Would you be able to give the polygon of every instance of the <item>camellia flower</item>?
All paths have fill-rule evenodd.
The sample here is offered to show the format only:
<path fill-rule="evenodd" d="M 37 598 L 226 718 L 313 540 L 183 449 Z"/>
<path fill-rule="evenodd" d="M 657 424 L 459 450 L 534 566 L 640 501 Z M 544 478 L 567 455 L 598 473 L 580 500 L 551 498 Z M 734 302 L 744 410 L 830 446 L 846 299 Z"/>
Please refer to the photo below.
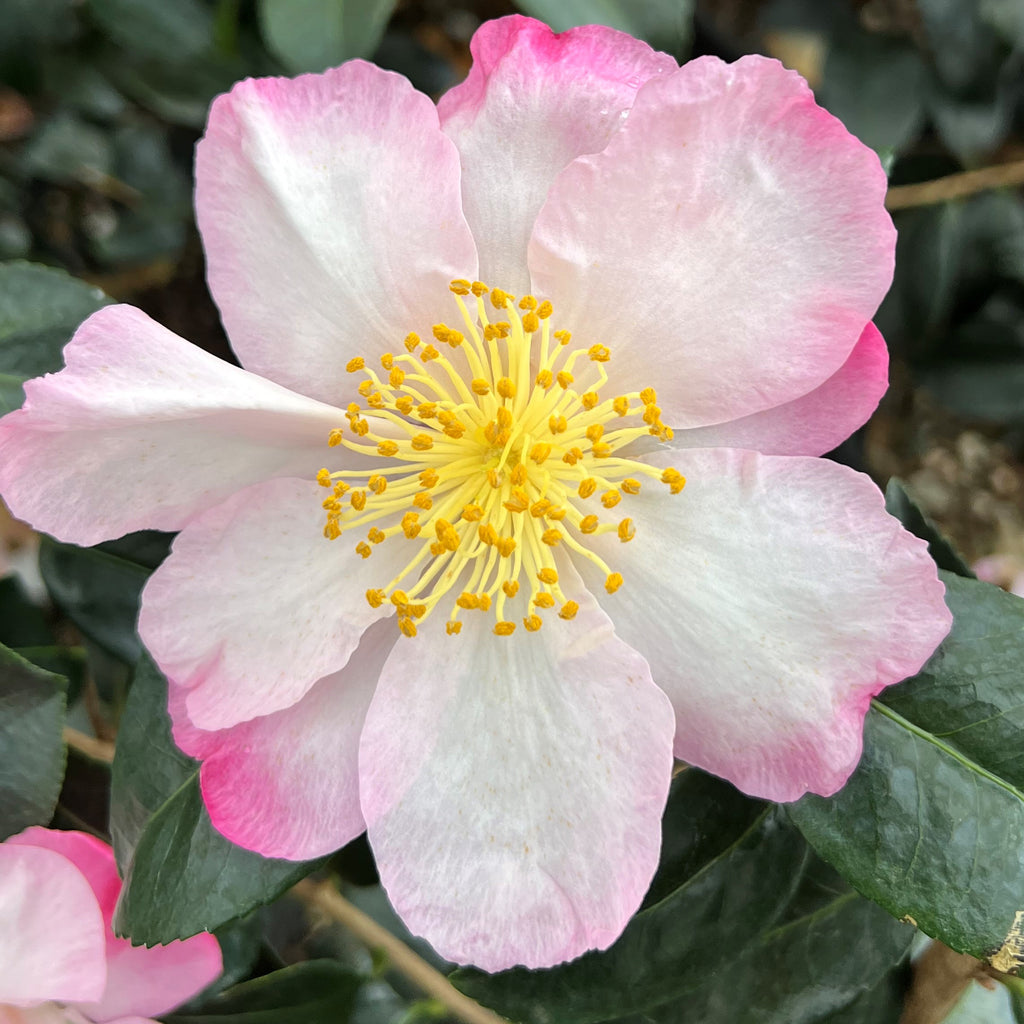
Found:
<path fill-rule="evenodd" d="M 868 478 L 819 458 L 868 418 L 886 385 L 886 347 L 870 320 L 891 279 L 894 244 L 878 159 L 815 103 L 801 77 L 762 57 L 677 63 L 624 34 L 593 25 L 557 35 L 536 21 L 514 16 L 484 24 L 473 39 L 473 70 L 435 106 L 401 77 L 357 60 L 322 75 L 244 81 L 215 102 L 197 156 L 197 209 L 214 297 L 243 370 L 196 350 L 131 307 L 111 306 L 89 318 L 66 349 L 66 370 L 26 384 L 26 406 L 0 423 L 2 492 L 16 514 L 64 539 L 87 544 L 144 527 L 183 531 L 144 591 L 139 630 L 170 681 L 176 740 L 202 762 L 202 793 L 218 830 L 263 855 L 306 859 L 335 849 L 367 828 L 385 888 L 403 919 L 447 957 L 493 969 L 551 964 L 614 941 L 642 899 L 658 860 L 661 821 L 674 755 L 775 801 L 838 790 L 857 763 L 870 696 L 919 669 L 950 626 L 942 589 L 923 543 L 902 531 Z"/>
<path fill-rule="evenodd" d="M 164 946 L 136 947 L 114 935 L 110 925 L 121 886 L 110 847 L 85 833 L 32 827 L 0 844 L 0 1024 L 152 1024 L 151 1017 L 172 1010 L 211 983 L 222 972 L 221 953 L 216 939 L 208 932 Z"/>

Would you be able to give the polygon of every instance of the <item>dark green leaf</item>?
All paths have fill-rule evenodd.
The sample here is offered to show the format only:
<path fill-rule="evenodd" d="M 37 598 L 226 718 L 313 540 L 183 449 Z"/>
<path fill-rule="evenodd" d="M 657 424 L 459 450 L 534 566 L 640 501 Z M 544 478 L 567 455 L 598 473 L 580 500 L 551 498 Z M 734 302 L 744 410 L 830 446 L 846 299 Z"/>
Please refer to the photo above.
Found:
<path fill-rule="evenodd" d="M 395 6 L 396 0 L 258 0 L 258 11 L 262 35 L 269 50 L 277 56 L 291 73 L 318 72 L 352 58 L 370 56 L 378 45 Z"/>
<path fill-rule="evenodd" d="M 0 373 L 0 415 L 4 415 L 21 407 L 24 400 L 24 394 L 23 387 L 24 377 Z"/>
<path fill-rule="evenodd" d="M 949 361 L 936 365 L 922 376 L 922 384 L 942 405 L 964 416 L 999 423 L 1019 423 L 1024 421 L 1024 356 L 1009 360 L 994 360 L 981 362 Z"/>
<path fill-rule="evenodd" d="M 13 397 L 15 384 L 11 377 L 24 378 L 58 370 L 63 366 L 62 350 L 77 326 L 91 314 L 109 302 L 102 292 L 60 270 L 19 261 L 0 265 L 0 374 L 9 376 L 0 377 L 0 399 Z"/>
<path fill-rule="evenodd" d="M 576 26 L 598 23 L 627 32 L 646 41 L 655 47 L 681 57 L 688 48 L 692 33 L 693 0 L 646 0 L 642 4 L 631 0 L 520 0 L 517 6 L 526 13 L 546 22 L 558 33 Z"/>
<path fill-rule="evenodd" d="M 0 645 L 0 841 L 30 825 L 48 823 L 52 815 L 59 795 L 64 772 L 65 750 L 62 739 L 65 711 L 65 681 L 62 677 L 41 669 Z"/>
<path fill-rule="evenodd" d="M 31 602 L 22 582 L 17 575 L 11 574 L 0 578 L 0 644 L 13 648 L 51 645 L 54 641 L 53 634 L 41 609 Z"/>
<path fill-rule="evenodd" d="M 938 567 L 966 578 L 975 578 L 975 574 L 971 571 L 952 545 L 931 520 L 924 515 L 908 493 L 902 481 L 894 478 L 888 482 L 885 493 L 886 510 L 898 519 L 907 530 L 928 543 L 929 553 Z"/>
<path fill-rule="evenodd" d="M 112 170 L 113 151 L 106 133 L 69 112 L 63 110 L 45 123 L 29 140 L 21 154 L 21 165 L 24 171 L 34 177 L 60 184 L 80 182 L 90 184 L 106 178 Z"/>
<path fill-rule="evenodd" d="M 174 0 L 173 4 L 162 0 L 87 0 L 86 7 L 93 19 L 110 38 L 131 52 L 164 60 L 170 57 L 184 62 L 211 49 L 214 25 L 213 13 L 209 7 L 198 0 Z"/>
<path fill-rule="evenodd" d="M 1024 910 L 1020 881 L 1024 874 L 1024 759 L 1020 739 L 1024 711 L 1024 602 L 990 585 L 942 573 L 955 623 L 949 636 L 915 679 L 886 691 L 867 717 L 863 760 L 845 788 L 833 798 L 808 796 L 790 807 L 791 816 L 815 848 L 860 891 L 897 917 L 911 917 L 924 931 L 959 951 L 991 960 L 1003 970 L 1020 968 L 1024 946 L 1020 936 Z"/>
<path fill-rule="evenodd" d="M 136 626 L 141 590 L 150 572 L 147 568 L 97 548 L 81 548 L 44 537 L 40 550 L 40 571 L 53 600 L 84 633 L 109 652 L 130 665 L 137 660 L 141 651 Z"/>
<path fill-rule="evenodd" d="M 348 1018 L 357 991 L 363 979 L 334 961 L 315 960 L 300 963 L 235 987 L 216 997 L 203 1006 L 202 1012 L 168 1016 L 168 1024 L 275 1024 L 343 1024 Z"/>
<path fill-rule="evenodd" d="M 148 656 L 140 661 L 123 716 L 113 770 L 111 805 L 111 830 L 125 882 L 115 918 L 116 931 L 144 944 L 164 943 L 220 926 L 269 901 L 313 869 L 314 863 L 266 859 L 232 844 L 212 827 L 198 788 L 198 764 L 174 747 L 167 710 L 167 683 Z"/>
<path fill-rule="evenodd" d="M 642 908 L 610 950 L 586 955 L 568 964 L 540 972 L 516 969 L 490 975 L 464 968 L 451 977 L 460 989 L 512 1019 L 530 1024 L 581 1024 L 644 1011 L 703 984 L 707 974 L 731 963 L 780 917 L 799 881 L 807 849 L 797 835 L 785 827 L 783 813 L 738 796 L 727 784 L 690 768 L 675 780 L 664 820 L 666 854 L 654 884 L 659 900 Z"/>

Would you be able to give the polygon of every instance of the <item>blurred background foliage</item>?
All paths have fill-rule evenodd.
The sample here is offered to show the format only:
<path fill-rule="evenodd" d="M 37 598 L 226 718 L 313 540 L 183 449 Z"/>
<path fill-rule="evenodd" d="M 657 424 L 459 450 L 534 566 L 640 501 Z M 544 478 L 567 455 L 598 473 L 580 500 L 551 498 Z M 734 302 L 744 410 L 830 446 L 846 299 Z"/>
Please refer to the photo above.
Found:
<path fill-rule="evenodd" d="M 208 293 L 191 204 L 193 150 L 212 98 L 241 77 L 314 71 L 360 56 L 396 70 L 435 98 L 463 77 L 469 65 L 468 41 L 481 21 L 519 10 L 561 29 L 595 20 L 626 30 L 683 59 L 708 52 L 730 60 L 750 51 L 774 55 L 806 76 L 821 102 L 880 156 L 891 180 L 890 204 L 899 233 L 895 282 L 877 317 L 893 354 L 892 388 L 872 422 L 834 455 L 879 479 L 902 478 L 904 513 L 938 523 L 965 561 L 987 579 L 1024 593 L 1024 121 L 1024 0 L 523 0 L 518 5 L 502 0 L 0 0 L 0 412 L 18 405 L 22 378 L 60 367 L 60 349 L 78 322 L 109 298 L 134 303 L 176 332 L 227 359 L 232 357 Z M 168 537 L 145 533 L 87 551 L 43 540 L 40 577 L 0 578 L 0 642 L 26 660 L 2 666 L 36 734 L 51 737 L 66 705 L 84 740 L 73 746 L 66 774 L 27 765 L 21 777 L 0 776 L 0 811 L 36 821 L 62 784 L 56 823 L 117 837 L 125 822 L 108 822 L 110 742 L 118 730 L 138 649 L 134 623 L 140 586 L 167 551 Z M 700 979 L 655 1013 L 622 1011 L 621 1021 L 895 1022 L 911 982 L 904 957 L 909 938 L 780 826 L 772 842 L 796 842 L 803 865 L 739 969 L 726 958 L 698 962 Z M 231 983 L 324 956 L 343 966 L 283 975 L 259 988 L 181 1012 L 181 1023 L 220 1015 L 239 1022 L 344 1020 L 367 1024 L 447 1019 L 444 1007 L 423 995 L 346 933 L 288 897 L 222 929 Z M 716 838 L 668 831 L 660 880 L 676 871 L 670 891 L 682 900 L 695 873 L 737 881 L 720 838 L 767 813 L 754 801 L 736 798 L 735 817 Z M 429 949 L 411 939 L 386 905 L 366 845 L 358 841 L 331 860 L 352 902 L 446 971 Z M 1024 1021 L 1016 992 L 999 988 L 999 999 L 953 1010 L 959 1020 Z M 39 540 L 17 523 L 0 519 L 0 554 L 29 566 Z M 523 1019 L 589 1019 L 595 1015 L 544 1018 L 553 998 L 540 981 L 534 1006 L 527 987 L 513 990 Z M 724 951 L 764 896 L 753 879 L 736 918 L 720 912 Z M 686 786 L 715 790 L 716 807 L 734 800 L 696 772 Z M 948 1009 L 928 1000 L 922 1014 L 904 1024 L 939 1021 Z M 12 809 L 2 801 L 17 789 L 29 803 Z M 271 1018 L 250 1013 L 254 1005 L 283 1007 Z M 56 764 L 57 754 L 37 746 L 34 757 Z M 962 175 L 998 167 L 993 179 Z M 180 755 L 170 774 L 191 771 Z"/>

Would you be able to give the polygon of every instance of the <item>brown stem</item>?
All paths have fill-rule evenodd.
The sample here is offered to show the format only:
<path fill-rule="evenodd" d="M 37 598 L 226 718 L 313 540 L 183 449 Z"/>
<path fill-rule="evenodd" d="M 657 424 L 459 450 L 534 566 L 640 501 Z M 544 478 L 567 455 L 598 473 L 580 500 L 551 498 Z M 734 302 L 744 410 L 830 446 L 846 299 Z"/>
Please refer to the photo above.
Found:
<path fill-rule="evenodd" d="M 292 892 L 307 905 L 314 907 L 345 927 L 370 949 L 384 952 L 389 965 L 404 976 L 425 994 L 441 1003 L 451 1015 L 465 1024 L 506 1024 L 505 1020 L 461 993 L 440 973 L 396 937 L 344 898 L 330 882 L 315 882 L 306 878 L 293 887 Z"/>
<path fill-rule="evenodd" d="M 95 738 L 66 725 L 62 734 L 63 741 L 69 747 L 94 760 L 109 764 L 113 761 L 115 745 L 109 741 Z"/>
<path fill-rule="evenodd" d="M 888 210 L 896 210 L 939 203 L 968 196 L 984 190 L 1024 184 L 1024 159 L 977 170 L 958 173 L 926 182 L 888 188 L 885 205 Z"/>

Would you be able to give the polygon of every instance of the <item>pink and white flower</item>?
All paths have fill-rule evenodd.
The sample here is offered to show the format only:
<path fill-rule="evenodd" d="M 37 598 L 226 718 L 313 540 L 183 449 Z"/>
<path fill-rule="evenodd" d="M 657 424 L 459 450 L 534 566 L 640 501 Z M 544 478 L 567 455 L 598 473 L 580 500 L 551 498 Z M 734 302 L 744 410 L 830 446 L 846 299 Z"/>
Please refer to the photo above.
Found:
<path fill-rule="evenodd" d="M 16 514 L 68 541 L 89 544 L 146 526 L 183 532 L 145 590 L 139 630 L 170 681 L 176 740 L 202 762 L 202 791 L 214 823 L 229 839 L 267 855 L 302 859 L 332 851 L 367 828 L 385 887 L 407 924 L 449 958 L 490 968 L 549 965 L 613 942 L 641 901 L 655 868 L 673 755 L 775 801 L 837 791 L 857 764 L 870 697 L 920 668 L 950 626 L 942 589 L 924 545 L 899 527 L 868 478 L 819 457 L 866 420 L 886 387 L 887 349 L 870 320 L 891 279 L 895 232 L 882 204 L 887 181 L 874 155 L 815 103 L 803 79 L 769 59 L 675 61 L 622 34 L 595 25 L 556 35 L 540 23 L 514 16 L 485 24 L 474 37 L 471 74 L 435 106 L 402 78 L 358 60 L 320 75 L 244 81 L 215 102 L 197 156 L 197 209 L 213 293 L 243 370 L 201 352 L 126 305 L 105 308 L 86 321 L 66 350 L 67 369 L 28 384 L 26 406 L 0 422 L 0 488 Z"/>
<path fill-rule="evenodd" d="M 164 946 L 136 947 L 113 935 L 111 921 L 121 886 L 110 847 L 85 833 L 32 827 L 0 844 L 0 1024 L 152 1024 L 151 1017 L 171 1011 L 211 983 L 222 972 L 221 953 L 216 938 L 206 933 Z"/>

